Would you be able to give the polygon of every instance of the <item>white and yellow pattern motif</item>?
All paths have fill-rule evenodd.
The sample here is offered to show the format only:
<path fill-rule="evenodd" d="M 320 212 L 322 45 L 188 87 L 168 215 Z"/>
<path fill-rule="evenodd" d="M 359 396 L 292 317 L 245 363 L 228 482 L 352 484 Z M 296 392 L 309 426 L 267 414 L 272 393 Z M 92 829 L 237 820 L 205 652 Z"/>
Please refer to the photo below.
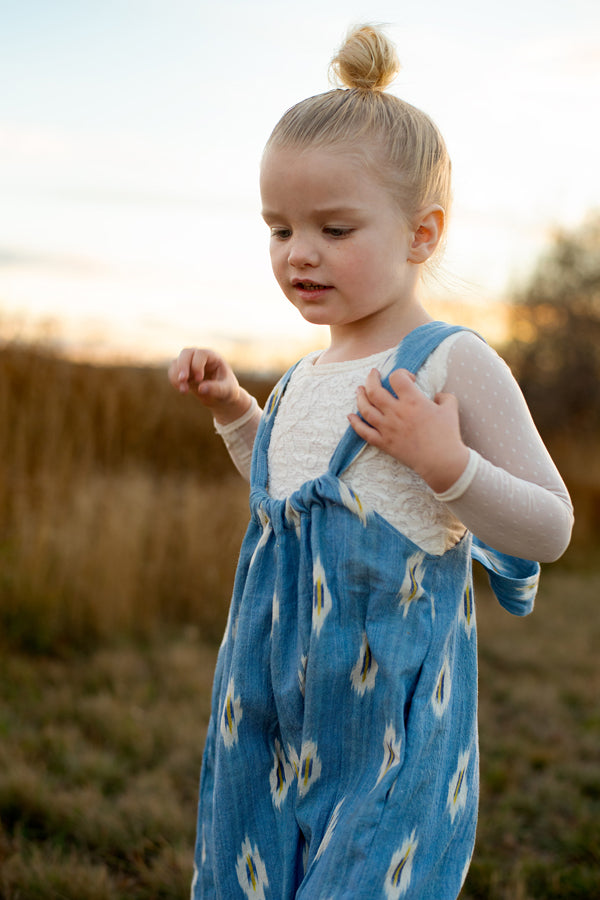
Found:
<path fill-rule="evenodd" d="M 470 639 L 475 623 L 475 613 L 473 589 L 472 583 L 468 581 L 463 594 L 462 602 L 460 608 L 460 617 L 467 636 Z"/>
<path fill-rule="evenodd" d="M 277 384 L 274 388 L 270 396 L 267 401 L 263 414 L 267 419 L 271 417 L 276 409 L 282 393 L 282 388 L 281 384 Z"/>
<path fill-rule="evenodd" d="M 235 686 L 233 676 L 229 682 L 220 724 L 220 730 L 225 746 L 229 749 L 233 747 L 238 741 L 238 731 L 240 723 L 243 717 L 243 712 L 240 699 L 235 693 Z"/>
<path fill-rule="evenodd" d="M 265 900 L 265 890 L 269 885 L 266 868 L 256 846 L 252 847 L 250 839 L 247 835 L 241 847 L 241 852 L 236 861 L 236 872 L 239 883 L 244 893 L 249 900 Z"/>
<path fill-rule="evenodd" d="M 305 741 L 302 745 L 298 769 L 298 792 L 301 797 L 305 795 L 316 781 L 320 778 L 322 766 L 317 750 L 318 750 L 316 743 L 312 741 Z"/>
<path fill-rule="evenodd" d="M 394 726 L 391 722 L 386 729 L 383 742 L 384 754 L 382 763 L 379 772 L 376 785 L 380 782 L 389 771 L 400 764 L 401 754 L 402 738 L 397 736 Z"/>
<path fill-rule="evenodd" d="M 451 669 L 448 656 L 445 656 L 443 663 L 438 676 L 434 691 L 431 698 L 432 706 L 435 714 L 438 718 L 442 717 L 448 706 L 450 698 L 452 685 Z"/>
<path fill-rule="evenodd" d="M 271 794 L 274 806 L 279 809 L 285 800 L 291 783 L 294 777 L 294 771 L 291 765 L 287 759 L 284 751 L 278 739 L 274 740 L 274 762 L 273 767 L 270 773 L 270 782 Z"/>
<path fill-rule="evenodd" d="M 405 619 L 412 604 L 419 600 L 423 593 L 421 583 L 424 573 L 424 559 L 425 553 L 418 552 L 413 554 L 408 558 L 403 582 L 399 592 L 399 603 Z"/>
<path fill-rule="evenodd" d="M 415 829 L 393 856 L 385 880 L 385 891 L 387 900 L 397 900 L 406 894 L 411 882 L 413 860 L 418 844 Z"/>
<path fill-rule="evenodd" d="M 373 690 L 378 669 L 378 665 L 372 654 L 365 631 L 363 634 L 363 639 L 358 659 L 355 665 L 351 671 L 351 683 L 353 688 L 361 697 L 367 691 Z"/>
<path fill-rule="evenodd" d="M 318 556 L 314 563 L 313 572 L 313 595 L 312 626 L 315 631 L 319 635 L 323 626 L 324 622 L 332 608 L 332 600 L 330 592 L 328 588 L 325 573 L 323 567 Z"/>
<path fill-rule="evenodd" d="M 340 498 L 343 505 L 353 513 L 358 516 L 363 525 L 367 525 L 367 518 L 368 512 L 366 508 L 355 491 L 344 482 L 340 480 L 339 485 Z"/>
<path fill-rule="evenodd" d="M 447 805 L 453 824 L 455 818 L 459 811 L 465 808 L 468 794 L 467 771 L 470 755 L 468 750 L 460 754 L 456 770 L 450 781 L 448 792 Z"/>

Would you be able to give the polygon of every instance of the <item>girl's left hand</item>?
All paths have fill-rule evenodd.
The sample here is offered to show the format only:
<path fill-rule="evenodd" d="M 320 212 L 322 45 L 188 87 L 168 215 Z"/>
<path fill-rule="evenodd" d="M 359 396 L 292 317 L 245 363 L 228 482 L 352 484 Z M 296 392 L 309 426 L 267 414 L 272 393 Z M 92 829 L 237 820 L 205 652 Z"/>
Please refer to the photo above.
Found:
<path fill-rule="evenodd" d="M 379 372 L 374 368 L 368 375 L 364 386 L 359 387 L 357 394 L 358 415 L 352 413 L 348 418 L 356 433 L 370 444 L 382 450 L 413 470 L 437 493 L 443 493 L 455 483 L 466 468 L 470 452 L 462 440 L 460 432 L 458 402 L 452 394 L 438 393 L 432 401 L 415 384 L 415 375 L 403 369 L 395 370 L 390 377 L 390 384 L 396 396 L 382 386 Z"/>

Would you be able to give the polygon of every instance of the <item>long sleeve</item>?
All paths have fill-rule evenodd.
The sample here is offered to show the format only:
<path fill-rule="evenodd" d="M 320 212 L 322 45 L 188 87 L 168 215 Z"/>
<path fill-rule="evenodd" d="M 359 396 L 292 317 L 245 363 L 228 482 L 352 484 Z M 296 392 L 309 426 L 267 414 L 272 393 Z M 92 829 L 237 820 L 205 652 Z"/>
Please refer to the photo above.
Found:
<path fill-rule="evenodd" d="M 244 479 L 249 482 L 254 441 L 260 420 L 261 410 L 255 398 L 253 398 L 250 408 L 244 415 L 228 425 L 221 425 L 214 420 L 215 429 L 222 438 L 234 464 Z"/>
<path fill-rule="evenodd" d="M 459 399 L 461 432 L 464 441 L 471 450 L 469 464 L 458 482 L 443 494 L 435 496 L 446 503 L 454 515 L 478 537 L 499 551 L 544 562 L 553 561 L 563 553 L 569 543 L 573 522 L 573 510 L 567 490 L 534 424 L 523 396 L 507 365 L 490 347 L 471 334 L 463 334 L 454 342 L 448 355 L 445 389 Z"/>

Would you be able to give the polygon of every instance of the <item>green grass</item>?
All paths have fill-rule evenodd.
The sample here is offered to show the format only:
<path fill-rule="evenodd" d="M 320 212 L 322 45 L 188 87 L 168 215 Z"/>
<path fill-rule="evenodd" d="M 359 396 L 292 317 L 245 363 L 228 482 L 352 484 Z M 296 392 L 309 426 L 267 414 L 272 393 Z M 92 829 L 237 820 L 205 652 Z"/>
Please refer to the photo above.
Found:
<path fill-rule="evenodd" d="M 600 594 L 600 575 L 596 573 L 579 574 L 561 566 L 544 570 L 535 614 L 523 620 L 511 618 L 480 589 L 479 606 L 481 789 L 480 818 L 475 856 L 463 896 L 475 900 L 582 900 L 600 897 L 600 669 L 597 651 L 600 639 L 597 605 Z"/>
<path fill-rule="evenodd" d="M 5 656 L 0 663 L 0 894 L 3 900 L 55 898 L 78 900 L 111 900 L 120 898 L 180 898 L 189 896 L 199 763 L 208 713 L 215 649 L 202 646 L 190 632 L 144 646 L 126 645 L 100 649 L 87 658 L 77 654 L 69 659 L 42 659 L 13 654 Z"/>
<path fill-rule="evenodd" d="M 9 652 L 0 659 L 0 897 L 4 900 L 172 900 L 189 897 L 199 768 L 209 706 L 216 647 L 202 643 L 196 630 L 177 630 L 144 643 L 114 641 L 86 655 L 78 652 L 50 658 Z M 466 900 L 589 900 L 600 896 L 600 715 L 598 707 L 600 622 L 596 612 L 600 575 L 555 567 L 545 572 L 535 614 L 524 620 L 512 618 L 494 602 L 485 584 L 477 586 L 480 656 L 481 808 L 476 854 L 462 897 Z"/>

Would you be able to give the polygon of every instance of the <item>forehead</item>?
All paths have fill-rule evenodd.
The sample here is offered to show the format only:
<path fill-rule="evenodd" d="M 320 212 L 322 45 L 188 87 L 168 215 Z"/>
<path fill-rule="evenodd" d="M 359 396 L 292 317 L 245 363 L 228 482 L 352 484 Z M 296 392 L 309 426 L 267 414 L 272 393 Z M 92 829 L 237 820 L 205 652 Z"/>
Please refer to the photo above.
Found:
<path fill-rule="evenodd" d="M 268 149 L 262 161 L 260 177 L 260 185 L 264 214 L 278 211 L 281 206 L 315 204 L 330 207 L 355 207 L 367 202 L 385 202 L 388 194 L 366 155 L 350 148 L 312 148 L 302 149 L 291 147 L 280 148 L 274 147 Z"/>

